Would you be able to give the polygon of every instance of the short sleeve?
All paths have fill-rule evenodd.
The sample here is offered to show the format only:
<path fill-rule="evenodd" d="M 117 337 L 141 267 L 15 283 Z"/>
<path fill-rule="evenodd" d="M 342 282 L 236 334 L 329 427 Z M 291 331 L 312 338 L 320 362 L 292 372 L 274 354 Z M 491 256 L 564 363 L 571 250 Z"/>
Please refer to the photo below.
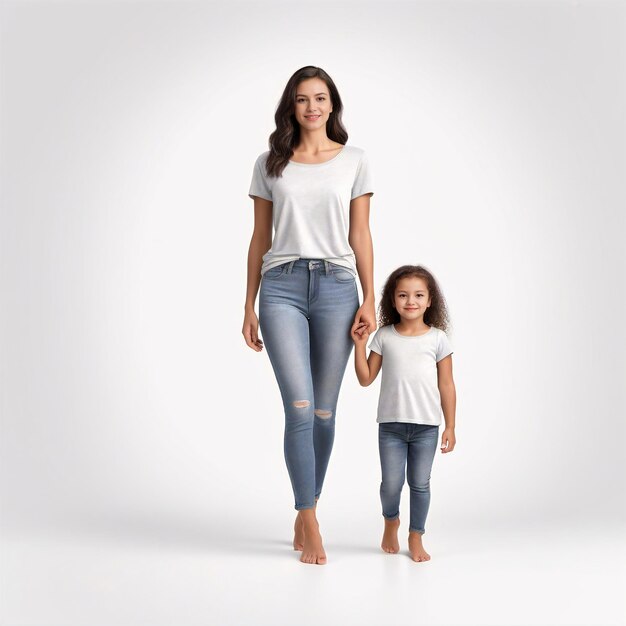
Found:
<path fill-rule="evenodd" d="M 363 152 L 358 166 L 351 194 L 351 200 L 359 196 L 370 193 L 373 194 L 373 184 L 370 165 L 369 164 L 369 160 L 366 153 Z"/>
<path fill-rule="evenodd" d="M 265 169 L 265 160 L 262 153 L 257 159 L 253 169 L 253 173 L 248 195 L 251 197 L 257 196 L 267 200 L 272 201 L 272 196 Z"/>
<path fill-rule="evenodd" d="M 436 357 L 436 363 L 453 353 L 452 348 L 446 333 L 440 330 L 438 340 L 437 350 Z"/>
<path fill-rule="evenodd" d="M 383 354 L 382 350 L 381 331 L 380 327 L 376 332 L 369 346 L 369 349 L 381 355 Z"/>

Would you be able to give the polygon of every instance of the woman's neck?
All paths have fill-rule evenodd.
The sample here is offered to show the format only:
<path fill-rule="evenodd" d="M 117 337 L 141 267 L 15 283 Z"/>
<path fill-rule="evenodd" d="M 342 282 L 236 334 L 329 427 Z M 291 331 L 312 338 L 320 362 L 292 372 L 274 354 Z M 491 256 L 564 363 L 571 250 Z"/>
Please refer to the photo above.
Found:
<path fill-rule="evenodd" d="M 296 149 L 299 152 L 314 155 L 323 152 L 336 149 L 337 147 L 336 142 L 334 142 L 328 138 L 325 128 L 321 128 L 314 131 L 310 131 L 305 129 L 301 129 L 300 141 Z"/>

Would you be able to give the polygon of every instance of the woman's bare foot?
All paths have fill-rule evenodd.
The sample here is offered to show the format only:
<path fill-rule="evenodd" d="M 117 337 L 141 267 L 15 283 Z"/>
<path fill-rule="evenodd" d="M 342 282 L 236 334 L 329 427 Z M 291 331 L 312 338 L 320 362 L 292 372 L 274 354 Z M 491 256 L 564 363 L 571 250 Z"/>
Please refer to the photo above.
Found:
<path fill-rule="evenodd" d="M 298 551 L 302 551 L 304 546 L 304 526 L 302 518 L 299 510 L 294 523 L 294 533 L 293 548 Z M 315 509 L 317 504 L 317 498 L 315 501 Z"/>
<path fill-rule="evenodd" d="M 422 562 L 430 560 L 430 556 L 425 550 L 422 543 L 422 534 L 415 532 L 409 532 L 409 549 L 412 559 L 417 562 Z"/>
<path fill-rule="evenodd" d="M 384 533 L 381 545 L 383 551 L 394 554 L 399 552 L 398 529 L 400 525 L 400 520 L 397 518 L 390 520 L 385 518 L 385 526 Z"/>
<path fill-rule="evenodd" d="M 304 546 L 304 525 L 299 511 L 294 524 L 294 533 L 293 548 L 298 551 L 302 551 Z"/>
<path fill-rule="evenodd" d="M 327 558 L 322 543 L 322 538 L 319 530 L 319 526 L 315 514 L 315 509 L 303 509 L 300 513 L 304 529 L 304 540 L 302 553 L 300 561 L 304 563 L 321 565 L 326 564 Z"/>

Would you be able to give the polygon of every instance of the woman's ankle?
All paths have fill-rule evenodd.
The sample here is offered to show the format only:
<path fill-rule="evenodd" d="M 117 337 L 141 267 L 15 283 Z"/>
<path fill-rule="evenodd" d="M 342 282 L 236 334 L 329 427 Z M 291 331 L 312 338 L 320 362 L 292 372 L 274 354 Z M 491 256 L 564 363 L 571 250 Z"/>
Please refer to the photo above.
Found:
<path fill-rule="evenodd" d="M 316 527 L 318 523 L 316 516 L 315 508 L 308 508 L 306 509 L 301 509 L 299 512 L 302 521 L 305 526 Z"/>

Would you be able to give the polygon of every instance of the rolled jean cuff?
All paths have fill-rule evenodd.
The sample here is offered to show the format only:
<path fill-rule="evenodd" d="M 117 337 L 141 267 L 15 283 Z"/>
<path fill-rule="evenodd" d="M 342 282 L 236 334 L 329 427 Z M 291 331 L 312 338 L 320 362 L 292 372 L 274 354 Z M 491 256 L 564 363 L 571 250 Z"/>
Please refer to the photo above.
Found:
<path fill-rule="evenodd" d="M 417 529 L 410 527 L 408 532 L 412 532 L 417 533 L 421 535 L 425 533 L 425 529 Z"/>
<path fill-rule="evenodd" d="M 311 504 L 296 504 L 295 507 L 296 510 L 312 509 L 315 507 L 315 503 Z"/>
<path fill-rule="evenodd" d="M 386 515 L 383 511 L 383 517 L 385 517 L 385 519 L 391 520 L 398 519 L 399 517 L 399 512 L 394 515 Z"/>

